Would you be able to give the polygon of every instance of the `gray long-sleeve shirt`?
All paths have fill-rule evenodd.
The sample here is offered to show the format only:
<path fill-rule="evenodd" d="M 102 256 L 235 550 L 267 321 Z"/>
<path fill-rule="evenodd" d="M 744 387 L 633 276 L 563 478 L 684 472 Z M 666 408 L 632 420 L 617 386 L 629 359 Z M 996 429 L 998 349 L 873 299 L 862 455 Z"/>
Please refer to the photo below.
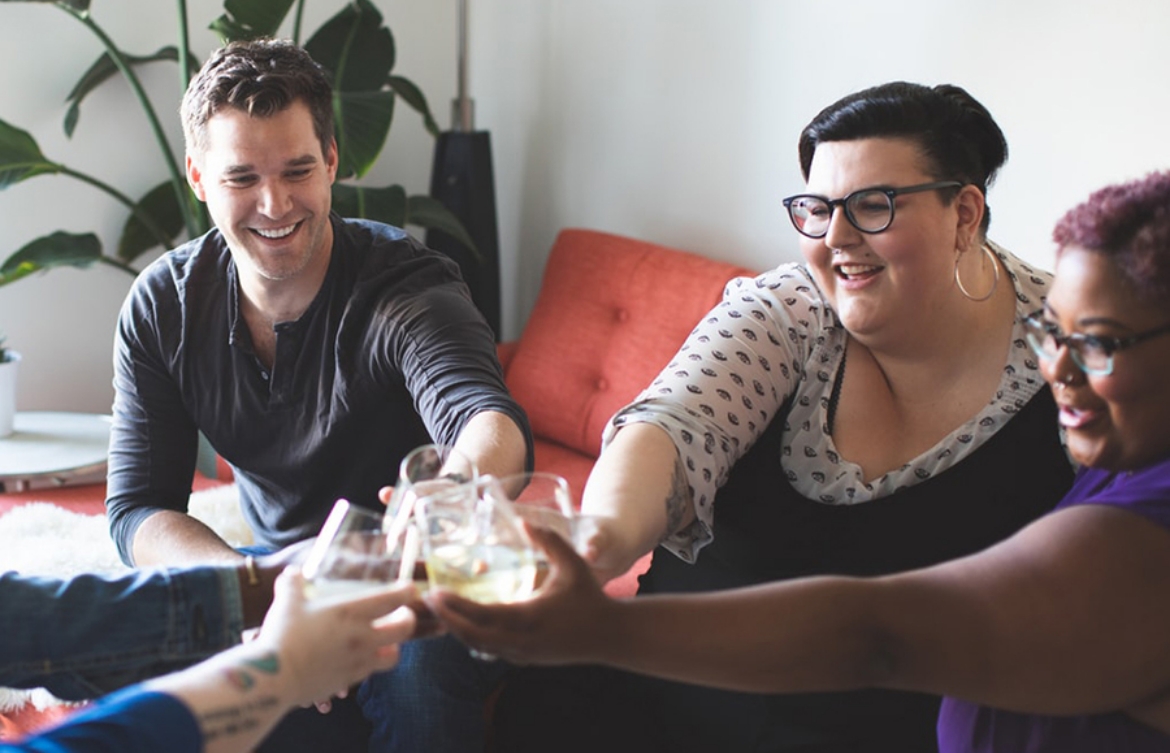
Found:
<path fill-rule="evenodd" d="M 377 488 L 394 483 L 399 460 L 414 447 L 431 441 L 452 443 L 471 416 L 488 409 L 510 415 L 526 436 L 531 467 L 531 437 L 524 411 L 507 395 L 490 328 L 473 305 L 453 261 L 424 247 L 396 227 L 333 216 L 334 244 L 328 273 L 316 298 L 298 320 L 277 325 L 275 359 L 269 371 L 256 356 L 239 305 L 237 271 L 222 235 L 215 230 L 166 254 L 140 275 L 122 308 L 115 345 L 115 397 L 106 503 L 114 539 L 127 563 L 138 524 L 161 508 L 186 512 L 199 429 L 232 466 L 240 489 L 242 508 L 260 546 L 279 548 L 316 534 L 337 497 L 377 509 Z"/>

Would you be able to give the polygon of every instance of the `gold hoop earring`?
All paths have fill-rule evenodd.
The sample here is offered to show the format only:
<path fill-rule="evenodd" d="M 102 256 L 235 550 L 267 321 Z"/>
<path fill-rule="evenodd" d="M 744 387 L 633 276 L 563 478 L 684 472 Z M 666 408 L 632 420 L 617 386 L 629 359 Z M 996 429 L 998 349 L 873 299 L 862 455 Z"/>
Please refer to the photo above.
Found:
<path fill-rule="evenodd" d="M 983 244 L 982 249 L 985 255 L 991 260 L 994 276 L 992 285 L 989 291 L 981 297 L 977 297 L 970 294 L 962 282 L 959 271 L 959 263 L 961 258 L 961 254 L 956 257 L 954 269 L 954 280 L 962 295 L 973 302 L 983 302 L 989 300 L 996 291 L 1000 277 L 999 266 L 997 261 L 995 255 L 987 244 Z"/>

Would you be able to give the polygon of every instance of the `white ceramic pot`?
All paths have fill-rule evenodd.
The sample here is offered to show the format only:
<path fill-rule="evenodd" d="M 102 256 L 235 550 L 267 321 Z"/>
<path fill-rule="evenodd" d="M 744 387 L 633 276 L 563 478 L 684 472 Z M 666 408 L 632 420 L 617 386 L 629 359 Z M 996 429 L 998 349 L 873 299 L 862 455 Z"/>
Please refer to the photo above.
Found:
<path fill-rule="evenodd" d="M 20 354 L 11 350 L 7 350 L 7 360 L 0 362 L 0 437 L 7 437 L 13 433 L 13 427 L 16 410 L 16 396 L 18 368 L 21 360 Z"/>

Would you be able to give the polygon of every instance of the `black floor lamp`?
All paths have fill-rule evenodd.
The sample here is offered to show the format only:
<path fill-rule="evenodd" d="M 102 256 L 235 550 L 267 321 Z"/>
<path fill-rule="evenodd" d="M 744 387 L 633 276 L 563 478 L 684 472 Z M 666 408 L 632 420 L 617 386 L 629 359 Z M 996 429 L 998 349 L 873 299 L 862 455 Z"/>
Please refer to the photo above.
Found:
<path fill-rule="evenodd" d="M 446 254 L 458 263 L 476 305 L 484 315 L 499 341 L 501 330 L 499 247 L 491 148 L 489 132 L 474 130 L 474 103 L 467 93 L 467 78 L 468 17 L 467 0 L 459 0 L 458 91 L 452 109 L 452 130 L 440 133 L 435 146 L 430 193 L 460 219 L 476 246 L 476 251 L 469 250 L 441 231 L 429 230 L 426 235 L 427 245 Z"/>

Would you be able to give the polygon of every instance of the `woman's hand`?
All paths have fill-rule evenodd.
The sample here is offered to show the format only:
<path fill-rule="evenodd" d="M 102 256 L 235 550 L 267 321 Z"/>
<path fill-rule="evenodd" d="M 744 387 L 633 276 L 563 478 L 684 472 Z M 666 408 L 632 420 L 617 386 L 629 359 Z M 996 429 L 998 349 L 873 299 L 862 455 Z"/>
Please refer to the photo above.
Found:
<path fill-rule="evenodd" d="M 286 690 L 290 703 L 305 705 L 320 701 L 376 672 L 391 669 L 398 662 L 398 644 L 410 638 L 415 629 L 415 614 L 404 606 L 415 594 L 413 587 L 408 585 L 332 604 L 316 605 L 307 602 L 304 595 L 304 580 L 298 570 L 289 567 L 277 578 L 272 606 L 261 627 L 257 642 L 272 646 L 288 670 Z"/>
<path fill-rule="evenodd" d="M 510 604 L 479 604 L 444 591 L 431 592 L 424 597 L 431 609 L 448 630 L 469 646 L 516 663 L 560 664 L 593 661 L 607 642 L 607 629 L 611 627 L 617 604 L 605 595 L 586 562 L 557 534 L 550 530 L 526 525 L 530 538 L 547 553 L 551 570 L 538 595 L 527 601 Z"/>

